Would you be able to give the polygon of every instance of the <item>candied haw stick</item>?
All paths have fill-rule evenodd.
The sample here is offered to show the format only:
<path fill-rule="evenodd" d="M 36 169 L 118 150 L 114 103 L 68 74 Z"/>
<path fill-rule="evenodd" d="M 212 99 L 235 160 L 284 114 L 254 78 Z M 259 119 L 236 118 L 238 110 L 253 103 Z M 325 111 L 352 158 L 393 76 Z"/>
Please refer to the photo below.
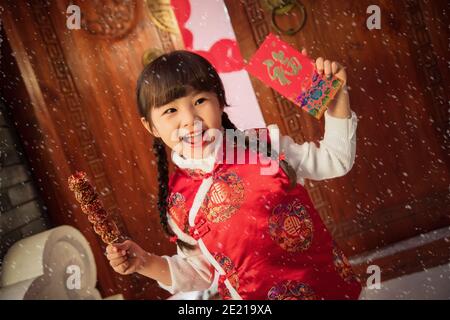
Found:
<path fill-rule="evenodd" d="M 85 171 L 84 173 L 79 171 L 68 178 L 68 183 L 69 189 L 75 193 L 76 200 L 80 203 L 82 211 L 87 215 L 88 219 L 93 225 L 94 230 L 101 238 L 104 243 L 109 244 L 118 241 L 121 235 L 116 225 L 108 215 L 92 185 L 88 182 Z"/>

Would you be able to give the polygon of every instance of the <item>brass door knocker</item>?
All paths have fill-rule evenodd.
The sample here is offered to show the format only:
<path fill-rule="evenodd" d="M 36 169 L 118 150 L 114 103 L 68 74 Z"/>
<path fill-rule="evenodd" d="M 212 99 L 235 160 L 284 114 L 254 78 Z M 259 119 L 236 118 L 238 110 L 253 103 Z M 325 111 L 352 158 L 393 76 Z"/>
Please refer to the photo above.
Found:
<path fill-rule="evenodd" d="M 272 1 L 267 1 L 272 8 L 272 24 L 276 30 L 280 33 L 291 36 L 297 33 L 304 27 L 306 20 L 306 11 L 304 5 L 300 1 L 292 0 L 281 0 L 277 6 L 273 5 Z M 299 9 L 301 14 L 301 18 L 298 25 L 294 28 L 290 28 L 286 30 L 284 30 L 278 25 L 276 17 L 280 15 L 286 14 L 294 9 Z"/>

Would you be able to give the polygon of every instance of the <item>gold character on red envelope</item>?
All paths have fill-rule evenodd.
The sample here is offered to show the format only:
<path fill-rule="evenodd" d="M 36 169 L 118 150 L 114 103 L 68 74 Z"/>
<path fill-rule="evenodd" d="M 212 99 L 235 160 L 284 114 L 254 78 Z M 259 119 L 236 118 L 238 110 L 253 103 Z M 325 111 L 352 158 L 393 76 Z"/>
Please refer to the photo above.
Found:
<path fill-rule="evenodd" d="M 273 59 L 269 59 L 265 60 L 263 64 L 266 65 L 268 74 L 272 80 L 278 80 L 281 85 L 286 85 L 292 82 L 286 78 L 286 75 L 292 76 L 296 76 L 302 68 L 302 66 L 296 57 L 285 57 L 285 53 L 281 50 L 277 52 L 273 51 L 271 54 Z M 277 61 L 283 66 L 275 66 Z M 286 67 L 290 68 L 291 71 L 287 71 Z"/>

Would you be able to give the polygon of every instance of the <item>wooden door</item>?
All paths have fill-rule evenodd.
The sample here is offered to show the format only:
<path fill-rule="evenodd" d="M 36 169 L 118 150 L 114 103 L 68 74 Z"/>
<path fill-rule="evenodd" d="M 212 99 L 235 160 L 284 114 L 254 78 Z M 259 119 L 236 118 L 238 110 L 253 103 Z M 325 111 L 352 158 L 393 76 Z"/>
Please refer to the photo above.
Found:
<path fill-rule="evenodd" d="M 103 297 L 122 292 L 126 298 L 144 298 L 159 299 L 169 296 L 155 282 L 139 275 L 121 276 L 113 271 L 104 255 L 105 248 L 78 206 L 73 194 L 67 189 L 67 178 L 76 170 L 86 171 L 96 187 L 106 208 L 118 224 L 122 232 L 141 245 L 144 249 L 157 254 L 168 254 L 175 251 L 174 245 L 169 243 L 162 234 L 156 205 L 157 197 L 157 172 L 151 148 L 151 138 L 140 123 L 135 98 L 136 79 L 143 67 L 144 54 L 182 48 L 181 37 L 176 33 L 176 23 L 165 5 L 151 7 L 144 1 L 37 1 L 2 1 L 3 12 L 1 16 L 4 30 L 2 48 L 2 77 L 1 94 L 10 111 L 25 148 L 32 172 L 54 226 L 65 224 L 74 226 L 86 236 L 93 250 L 98 270 L 98 285 Z M 66 27 L 67 7 L 71 4 L 79 5 L 82 16 L 82 29 L 72 31 Z"/>
<path fill-rule="evenodd" d="M 323 56 L 340 62 L 347 67 L 351 106 L 358 116 L 356 163 L 351 171 L 343 177 L 318 182 L 307 181 L 307 188 L 324 221 L 348 256 L 360 257 L 397 242 L 450 224 L 449 167 L 449 138 L 448 97 L 450 78 L 447 62 L 448 58 L 449 34 L 445 12 L 449 10 L 447 1 L 385 0 L 376 2 L 381 7 L 382 29 L 369 31 L 366 26 L 367 7 L 373 3 L 367 0 L 326 1 L 322 0 L 302 0 L 307 16 L 303 30 L 292 36 L 283 35 L 282 39 L 300 50 L 303 46 L 307 48 L 311 57 Z M 252 82 L 267 123 L 277 123 L 284 134 L 290 135 L 297 143 L 320 140 L 323 135 L 323 123 L 309 116 L 254 78 Z M 277 33 L 271 22 L 273 5 L 281 1 L 251 0 L 225 0 L 227 8 L 244 60 L 250 59 L 269 32 Z M 437 241 L 373 261 L 365 260 L 355 267 L 364 279 L 367 264 L 378 264 L 382 269 L 382 280 L 446 262 L 449 258 L 448 238 Z M 283 29 L 298 25 L 301 15 L 295 6 L 289 13 L 275 17 Z"/>

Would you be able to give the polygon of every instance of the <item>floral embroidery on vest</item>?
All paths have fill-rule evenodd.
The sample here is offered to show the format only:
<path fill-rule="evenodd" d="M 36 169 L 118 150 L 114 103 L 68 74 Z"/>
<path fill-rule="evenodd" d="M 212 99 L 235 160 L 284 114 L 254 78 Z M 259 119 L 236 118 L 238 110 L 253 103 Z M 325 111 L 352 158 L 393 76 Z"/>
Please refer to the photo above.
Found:
<path fill-rule="evenodd" d="M 268 225 L 271 238 L 285 250 L 291 252 L 305 251 L 311 246 L 313 235 L 313 223 L 305 207 L 296 199 L 290 204 L 280 204 L 275 207 L 270 215 Z"/>
<path fill-rule="evenodd" d="M 168 207 L 169 213 L 172 218 L 181 230 L 185 230 L 186 226 L 187 228 L 188 214 L 186 208 L 186 202 L 184 197 L 181 193 L 175 192 L 177 193 L 173 193 L 169 196 L 168 203 Z"/>
<path fill-rule="evenodd" d="M 244 185 L 240 177 L 234 172 L 225 172 L 216 177 L 206 196 L 202 205 L 201 209 L 208 221 L 215 223 L 226 221 L 228 219 L 239 209 L 244 199 Z"/>
<path fill-rule="evenodd" d="M 311 287 L 304 283 L 298 281 L 290 280 L 286 280 L 279 283 L 274 286 L 269 290 L 268 295 L 268 300 L 316 300 L 318 299 Z"/>
<path fill-rule="evenodd" d="M 228 289 L 224 283 L 225 280 L 228 279 L 231 285 L 237 290 L 239 287 L 239 280 L 235 266 L 231 259 L 225 255 L 221 253 L 215 253 L 214 256 L 215 259 L 226 273 L 226 275 L 220 275 L 218 283 L 218 290 L 221 297 L 225 300 L 231 299 L 231 295 Z"/>
<path fill-rule="evenodd" d="M 333 243 L 333 261 L 335 269 L 344 281 L 349 282 L 357 281 L 360 282 L 358 278 L 354 272 L 348 260 L 344 254 L 341 249 L 340 250 L 334 241 Z"/>

